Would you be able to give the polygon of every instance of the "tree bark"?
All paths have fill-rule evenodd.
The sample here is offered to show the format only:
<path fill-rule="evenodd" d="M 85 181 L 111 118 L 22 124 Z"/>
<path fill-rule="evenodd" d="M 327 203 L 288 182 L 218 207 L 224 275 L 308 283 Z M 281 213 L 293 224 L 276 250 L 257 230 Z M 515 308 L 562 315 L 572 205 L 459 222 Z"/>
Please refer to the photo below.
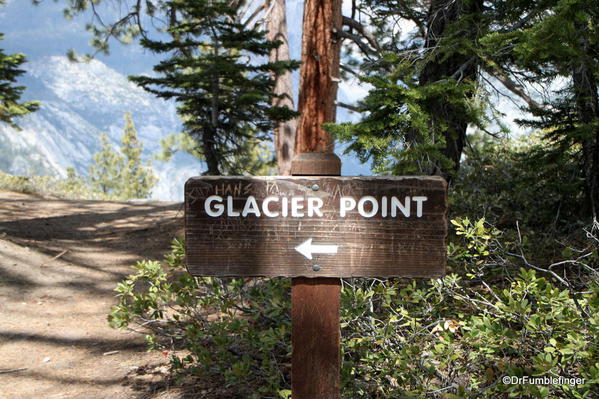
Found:
<path fill-rule="evenodd" d="M 268 40 L 277 40 L 282 42 L 280 46 L 270 52 L 269 59 L 270 62 L 289 60 L 290 56 L 286 16 L 286 4 L 285 0 L 266 0 L 266 9 L 270 10 L 267 19 Z M 278 123 L 275 127 L 275 147 L 277 163 L 278 175 L 291 175 L 291 164 L 295 151 L 295 141 L 297 126 L 297 117 L 287 121 Z M 292 74 L 288 71 L 282 75 L 275 77 L 275 83 L 274 92 L 277 97 L 273 98 L 272 105 L 276 107 L 286 107 L 294 111 L 295 107 L 293 97 Z"/>
<path fill-rule="evenodd" d="M 449 182 L 458 170 L 463 149 L 465 144 L 468 122 L 456 107 L 442 98 L 438 98 L 431 103 L 429 110 L 434 119 L 441 120 L 447 127 L 442 133 L 445 140 L 445 147 L 442 151 L 443 155 L 453 162 L 452 167 L 447 168 L 436 162 L 432 174 L 441 175 Z M 456 22 L 464 15 L 482 12 L 483 0 L 432 0 L 429 12 L 426 38 L 424 47 L 433 51 L 441 39 L 449 33 L 452 24 Z M 459 72 L 459 80 L 476 82 L 479 64 L 474 54 L 456 51 L 448 57 L 444 54 L 438 54 L 425 65 L 419 80 L 420 85 L 424 85 L 450 78 Z M 474 41 L 476 33 L 476 29 L 468 29 L 466 34 L 471 35 Z"/>
<path fill-rule="evenodd" d="M 204 174 L 212 176 L 216 176 L 221 175 L 219 168 L 219 160 L 215 148 L 215 139 L 216 135 L 215 128 L 206 128 L 202 133 L 202 149 L 207 167 L 207 169 Z"/>
<path fill-rule="evenodd" d="M 211 89 L 211 110 L 209 127 L 204 130 L 202 137 L 203 152 L 207 166 L 206 175 L 220 175 L 219 164 L 223 161 L 219 159 L 219 154 L 217 154 L 215 142 L 217 136 L 219 107 L 218 103 L 219 87 L 219 83 L 218 76 L 214 76 L 212 80 Z M 214 57 L 218 56 L 218 46 L 214 46 Z"/>
<path fill-rule="evenodd" d="M 335 33 L 340 31 L 342 26 L 341 5 L 341 0 L 307 0 L 304 5 L 304 26 L 302 38 L 302 64 L 300 70 L 300 88 L 298 106 L 301 115 L 299 120 L 295 147 L 296 153 L 309 152 L 333 152 L 334 145 L 329 133 L 322 128 L 322 123 L 335 122 L 336 114 L 335 102 L 337 94 L 339 78 L 340 41 Z"/>
<path fill-rule="evenodd" d="M 583 163 L 585 179 L 586 194 L 590 210 L 593 217 L 597 218 L 599 210 L 599 128 L 593 125 L 593 121 L 599 118 L 599 100 L 597 90 L 597 83 L 592 71 L 583 58 L 589 54 L 589 48 L 588 41 L 585 34 L 586 30 L 585 24 L 580 24 L 581 48 L 583 59 L 574 67 L 572 75 L 577 116 L 580 124 L 591 129 L 584 136 L 582 140 Z"/>

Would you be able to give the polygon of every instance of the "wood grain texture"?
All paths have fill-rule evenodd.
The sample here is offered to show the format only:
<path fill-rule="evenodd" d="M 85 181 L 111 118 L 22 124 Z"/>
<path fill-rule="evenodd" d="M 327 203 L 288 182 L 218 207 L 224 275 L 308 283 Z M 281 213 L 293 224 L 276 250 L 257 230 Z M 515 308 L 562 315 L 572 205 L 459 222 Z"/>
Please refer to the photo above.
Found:
<path fill-rule="evenodd" d="M 341 373 L 341 323 L 339 317 L 341 302 L 341 279 L 321 277 L 316 278 L 296 277 L 291 279 L 291 342 L 292 346 L 291 365 L 291 399 L 309 399 L 313 398 L 340 399 Z M 293 174 L 301 176 L 312 175 L 337 176 L 341 175 L 341 160 L 333 153 L 322 153 L 306 152 L 295 155 L 291 169 Z"/>
<path fill-rule="evenodd" d="M 324 277 L 314 278 L 297 277 L 292 279 L 291 297 L 292 309 L 292 368 L 291 373 L 292 399 L 310 399 L 314 398 L 331 399 L 340 399 L 340 378 L 341 360 L 340 337 L 340 302 L 341 282 L 340 278 L 328 278 Z M 300 153 L 295 156 L 292 165 L 292 174 L 301 176 L 312 175 L 339 176 L 341 172 L 341 160 L 333 153 Z"/>
<path fill-rule="evenodd" d="M 295 176 L 339 176 L 341 173 L 341 159 L 334 153 L 305 152 L 296 155 L 293 160 L 291 170 L 291 174 Z"/>
<path fill-rule="evenodd" d="M 446 182 L 440 177 L 201 177 L 189 179 L 185 187 L 186 254 L 189 273 L 199 276 L 370 277 L 439 277 L 445 274 L 447 225 L 446 218 Z M 267 196 L 304 198 L 315 197 L 322 199 L 322 217 L 260 217 L 250 214 L 245 217 L 211 217 L 206 214 L 204 204 L 206 198 L 212 195 L 231 196 L 234 209 L 241 210 L 250 194 L 260 203 Z M 421 217 L 416 217 L 413 206 L 411 216 L 383 217 L 380 211 L 373 217 L 367 218 L 360 215 L 356 209 L 348 212 L 346 217 L 340 217 L 339 203 L 341 196 L 351 196 L 357 199 L 371 195 L 380 202 L 383 197 L 427 196 Z M 318 245 L 334 244 L 338 246 L 338 254 L 313 254 L 313 259 L 308 259 L 294 248 L 311 238 Z M 281 202 L 269 204 L 270 211 L 282 213 Z M 312 270 L 315 264 L 321 266 L 319 271 Z M 315 183 L 319 186 L 318 192 L 312 189 Z"/>
<path fill-rule="evenodd" d="M 292 339 L 293 343 L 292 360 L 292 399 L 340 399 L 340 368 L 341 362 L 340 339 L 340 278 L 317 278 L 313 279 L 300 277 L 292 279 Z"/>

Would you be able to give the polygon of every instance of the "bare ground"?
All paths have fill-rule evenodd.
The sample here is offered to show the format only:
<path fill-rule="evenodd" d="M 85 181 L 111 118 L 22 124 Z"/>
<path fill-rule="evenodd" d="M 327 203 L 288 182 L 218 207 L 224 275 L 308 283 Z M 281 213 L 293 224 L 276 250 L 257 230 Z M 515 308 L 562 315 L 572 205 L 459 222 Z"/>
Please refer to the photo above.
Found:
<path fill-rule="evenodd" d="M 0 191 L 0 398 L 175 398 L 177 389 L 165 389 L 163 374 L 168 357 L 161 353 L 147 353 L 141 335 L 109 329 L 106 318 L 111 306 L 116 303 L 113 290 L 117 282 L 131 272 L 130 265 L 141 259 L 161 259 L 175 235 L 182 232 L 182 203 L 141 202 L 133 203 L 62 200 L 4 191 Z"/>

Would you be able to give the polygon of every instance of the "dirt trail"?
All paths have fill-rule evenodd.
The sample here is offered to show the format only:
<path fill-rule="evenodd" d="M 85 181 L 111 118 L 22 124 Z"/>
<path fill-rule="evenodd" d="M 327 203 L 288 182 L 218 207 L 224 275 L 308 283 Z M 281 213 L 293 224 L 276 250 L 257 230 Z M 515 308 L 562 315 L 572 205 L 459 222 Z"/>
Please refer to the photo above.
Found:
<path fill-rule="evenodd" d="M 0 398 L 109 398 L 113 399 L 145 397 L 147 393 L 127 381 L 126 376 L 138 367 L 167 360 L 163 355 L 146 353 L 143 338 L 139 335 L 110 329 L 105 318 L 115 301 L 113 289 L 118 281 L 131 272 L 130 265 L 143 258 L 160 259 L 167 250 L 173 237 L 182 231 L 182 203 L 143 202 L 135 203 L 61 200 L 35 197 L 31 195 L 0 191 L 0 387 Z"/>

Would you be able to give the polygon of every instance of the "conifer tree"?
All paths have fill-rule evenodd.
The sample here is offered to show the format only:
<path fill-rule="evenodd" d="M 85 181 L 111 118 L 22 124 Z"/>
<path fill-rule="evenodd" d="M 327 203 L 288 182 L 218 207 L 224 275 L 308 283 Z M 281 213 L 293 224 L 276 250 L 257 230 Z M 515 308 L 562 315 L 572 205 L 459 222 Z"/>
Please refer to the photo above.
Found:
<path fill-rule="evenodd" d="M 185 132 L 196 140 L 198 151 L 206 162 L 208 174 L 239 173 L 244 170 L 235 159 L 244 154 L 248 147 L 270 139 L 269 135 L 273 128 L 273 122 L 287 120 L 297 114 L 286 107 L 271 106 L 272 99 L 277 96 L 273 93 L 274 77 L 297 67 L 297 63 L 288 61 L 260 62 L 261 57 L 266 60 L 271 49 L 275 48 L 279 42 L 265 40 L 265 32 L 248 28 L 237 20 L 239 3 L 222 0 L 179 0 L 165 2 L 171 11 L 171 24 L 168 31 L 172 39 L 166 41 L 142 40 L 141 44 L 152 51 L 169 57 L 153 67 L 159 77 L 135 76 L 130 79 L 158 97 L 176 100 L 179 104 L 178 111 L 184 122 Z"/>
<path fill-rule="evenodd" d="M 93 155 L 94 163 L 89 166 L 89 171 L 88 176 L 93 190 L 99 191 L 105 194 L 117 194 L 120 188 L 120 177 L 124 162 L 122 155 L 117 152 L 114 148 L 106 134 L 100 135 L 101 145 L 101 151 Z"/>
<path fill-rule="evenodd" d="M 360 67 L 358 77 L 373 87 L 368 95 L 356 108 L 365 114 L 360 122 L 329 126 L 339 139 L 350 142 L 349 150 L 353 150 L 363 161 L 372 160 L 375 170 L 381 173 L 405 174 L 410 173 L 443 175 L 449 181 L 458 169 L 469 125 L 482 125 L 484 117 L 476 95 L 479 84 L 479 59 L 476 46 L 479 36 L 485 32 L 482 0 L 445 0 L 394 2 L 378 0 L 366 0 L 355 3 L 360 14 L 368 15 L 369 29 L 354 19 L 344 17 L 344 24 L 348 29 L 340 32 L 341 38 L 351 39 L 350 56 L 356 47 L 362 54 L 352 62 Z M 409 20 L 415 25 L 410 37 L 397 28 Z"/>
<path fill-rule="evenodd" d="M 67 55 L 73 60 L 93 58 L 98 53 L 109 54 L 111 39 L 126 44 L 140 38 L 148 38 L 159 32 L 161 37 L 166 28 L 173 23 L 177 16 L 173 14 L 172 2 L 161 0 L 148 0 L 133 2 L 122 0 L 110 0 L 111 5 L 117 4 L 122 13 L 115 15 L 105 10 L 104 5 L 109 2 L 100 0 L 55 0 L 65 3 L 64 15 L 68 19 L 87 13 L 90 21 L 87 30 L 93 35 L 90 44 L 94 49 L 93 53 L 81 57 L 72 49 Z M 231 7 L 236 10 L 235 19 L 248 29 L 263 27 L 268 31 L 266 39 L 270 41 L 278 41 L 280 45 L 270 50 L 270 62 L 289 60 L 289 46 L 287 33 L 285 0 L 267 0 L 261 1 L 241 0 L 228 2 Z M 277 167 L 280 174 L 289 174 L 295 146 L 294 141 L 297 122 L 296 118 L 281 120 L 274 120 L 274 145 L 276 153 Z M 277 73 L 273 75 L 275 96 L 272 100 L 272 106 L 293 109 L 293 89 L 291 72 L 281 74 Z M 228 169 L 249 173 L 252 168 L 246 161 L 247 157 L 243 156 L 236 161 L 232 159 L 235 164 Z M 202 153 L 182 145 L 178 150 L 186 151 L 195 156 Z M 261 143 L 250 143 L 254 151 L 260 151 Z M 31 0 L 36 5 L 44 0 Z"/>
<path fill-rule="evenodd" d="M 536 118 L 522 123 L 544 130 L 554 145 L 548 149 L 546 158 L 550 160 L 577 149 L 579 155 L 569 161 L 577 163 L 581 179 L 584 183 L 587 200 L 586 212 L 597 218 L 599 211 L 599 17 L 596 0 L 550 0 L 546 1 L 532 0 L 524 1 L 506 0 L 497 2 L 495 19 L 502 28 L 482 40 L 485 59 L 504 76 L 520 82 L 520 96 L 528 103 L 528 109 Z M 526 85 L 541 87 L 546 95 L 536 100 L 525 94 Z"/>
<path fill-rule="evenodd" d="M 156 182 L 156 178 L 153 174 L 150 163 L 144 164 L 141 158 L 143 147 L 143 143 L 138 140 L 136 131 L 130 112 L 125 115 L 125 126 L 124 133 L 121 139 L 121 152 L 124 162 L 120 178 L 121 184 L 121 196 L 128 199 L 137 198 L 145 198 L 149 196 L 151 189 Z"/>
<path fill-rule="evenodd" d="M 21 96 L 26 87 L 15 85 L 18 77 L 26 72 L 19 67 L 26 61 L 25 55 L 20 53 L 14 54 L 7 54 L 0 48 L 0 121 L 9 124 L 14 127 L 17 127 L 14 119 L 35 111 L 39 108 L 39 102 L 35 101 L 25 102 L 21 102 Z M 5 36 L 0 32 L 0 42 Z M 0 0 L 0 7 L 4 4 L 5 0 Z"/>
<path fill-rule="evenodd" d="M 143 163 L 141 156 L 143 149 L 143 143 L 138 140 L 136 131 L 130 114 L 128 112 L 125 116 L 125 127 L 121 142 L 120 152 L 115 150 L 106 134 L 101 134 L 101 151 L 93 155 L 94 163 L 89 168 L 89 179 L 92 189 L 96 190 L 119 199 L 128 199 L 147 198 L 156 182 L 150 163 Z"/>

